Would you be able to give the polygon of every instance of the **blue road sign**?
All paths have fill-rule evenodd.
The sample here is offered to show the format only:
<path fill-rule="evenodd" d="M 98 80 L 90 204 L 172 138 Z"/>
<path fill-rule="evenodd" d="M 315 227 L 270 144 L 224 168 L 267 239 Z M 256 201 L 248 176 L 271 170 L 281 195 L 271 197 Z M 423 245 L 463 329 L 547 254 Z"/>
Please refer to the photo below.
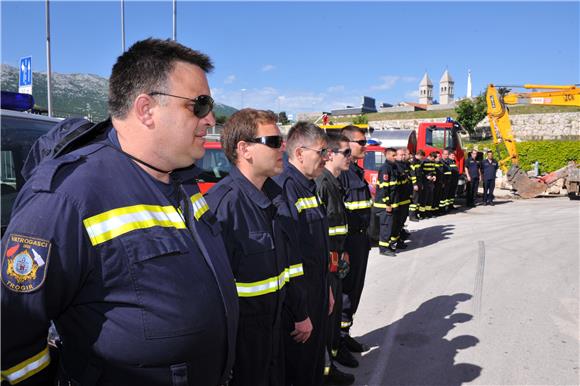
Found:
<path fill-rule="evenodd" d="M 32 86 L 32 74 L 31 57 L 25 57 L 20 59 L 19 72 L 19 87 Z"/>

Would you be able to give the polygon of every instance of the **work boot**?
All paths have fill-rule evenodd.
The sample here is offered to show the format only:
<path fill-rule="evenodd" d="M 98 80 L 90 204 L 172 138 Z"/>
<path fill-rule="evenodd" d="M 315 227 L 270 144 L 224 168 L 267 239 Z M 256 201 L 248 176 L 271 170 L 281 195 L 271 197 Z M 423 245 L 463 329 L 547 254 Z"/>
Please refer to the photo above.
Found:
<path fill-rule="evenodd" d="M 396 248 L 399 249 L 406 249 L 408 247 L 403 241 L 399 241 L 398 243 L 397 241 Z"/>
<path fill-rule="evenodd" d="M 325 375 L 324 379 L 324 383 L 328 385 L 351 385 L 354 383 L 355 379 L 354 375 L 347 373 L 343 372 L 333 365 L 331 365 L 328 374 Z"/>
<path fill-rule="evenodd" d="M 391 248 L 386 248 L 386 249 L 380 252 L 380 255 L 394 257 L 396 256 L 395 250 L 394 252 Z"/>
<path fill-rule="evenodd" d="M 354 352 L 359 353 L 364 352 L 369 350 L 369 347 L 359 342 L 355 339 L 353 338 L 349 335 L 344 335 L 342 338 L 347 348 L 350 352 Z"/>
<path fill-rule="evenodd" d="M 344 343 L 345 342 L 341 342 L 340 347 L 337 354 L 333 359 L 340 364 L 347 367 L 355 368 L 359 366 L 359 365 L 358 361 L 354 358 L 353 354 L 349 351 Z"/>
<path fill-rule="evenodd" d="M 417 215 L 413 215 L 415 216 L 409 216 L 409 220 L 413 222 L 418 222 L 419 220 L 419 216 Z"/>

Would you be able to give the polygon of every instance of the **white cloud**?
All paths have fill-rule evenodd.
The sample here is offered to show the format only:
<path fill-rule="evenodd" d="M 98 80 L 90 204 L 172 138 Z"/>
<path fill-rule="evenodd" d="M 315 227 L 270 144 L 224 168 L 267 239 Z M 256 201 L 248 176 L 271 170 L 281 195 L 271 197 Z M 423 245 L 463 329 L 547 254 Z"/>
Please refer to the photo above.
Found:
<path fill-rule="evenodd" d="M 224 84 L 231 84 L 236 80 L 236 76 L 232 74 L 232 75 L 227 76 L 225 80 L 224 79 Z"/>
<path fill-rule="evenodd" d="M 328 93 L 333 93 L 342 92 L 345 90 L 345 86 L 343 85 L 336 85 L 334 86 L 328 87 L 327 90 Z"/>
<path fill-rule="evenodd" d="M 419 90 L 412 90 L 405 93 L 405 98 L 408 98 L 415 99 L 415 100 L 419 98 Z"/>
<path fill-rule="evenodd" d="M 373 90 L 388 90 L 393 88 L 397 82 L 415 82 L 419 80 L 416 77 L 391 75 L 385 75 L 387 76 L 382 76 L 378 79 L 382 79 L 382 83 L 370 87 Z"/>
<path fill-rule="evenodd" d="M 262 67 L 261 71 L 266 72 L 270 71 L 275 69 L 275 66 L 271 64 L 267 64 Z"/>

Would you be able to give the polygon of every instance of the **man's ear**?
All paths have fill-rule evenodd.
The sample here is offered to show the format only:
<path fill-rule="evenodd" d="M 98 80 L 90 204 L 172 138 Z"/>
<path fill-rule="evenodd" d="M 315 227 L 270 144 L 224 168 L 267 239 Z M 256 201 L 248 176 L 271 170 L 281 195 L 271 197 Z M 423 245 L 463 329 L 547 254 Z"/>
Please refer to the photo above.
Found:
<path fill-rule="evenodd" d="M 251 152 L 250 151 L 250 147 L 248 143 L 244 141 L 239 141 L 236 146 L 236 152 L 239 160 L 240 159 L 244 159 L 248 160 L 252 158 Z"/>
<path fill-rule="evenodd" d="M 138 95 L 133 104 L 135 115 L 140 122 L 145 126 L 150 127 L 154 125 L 153 114 L 153 110 L 156 105 L 156 103 L 152 97 L 146 94 Z"/>

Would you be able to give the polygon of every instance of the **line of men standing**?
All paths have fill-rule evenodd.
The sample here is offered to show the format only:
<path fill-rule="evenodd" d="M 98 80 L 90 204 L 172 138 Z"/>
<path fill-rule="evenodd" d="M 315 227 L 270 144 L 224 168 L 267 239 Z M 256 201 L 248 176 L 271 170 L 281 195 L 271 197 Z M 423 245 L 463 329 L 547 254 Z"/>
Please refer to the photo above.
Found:
<path fill-rule="evenodd" d="M 378 171 L 376 195 L 372 212 L 379 220 L 379 250 L 381 254 L 388 256 L 396 256 L 396 249 L 404 249 L 408 246 L 404 242 L 410 235 L 403 227 L 407 218 L 413 221 L 417 221 L 450 212 L 454 209 L 455 193 L 457 189 L 459 178 L 459 172 L 454 152 L 446 149 L 441 153 L 436 151 L 432 152 L 426 157 L 424 151 L 420 150 L 411 157 L 407 148 L 401 149 L 387 148 L 385 152 L 385 162 Z"/>
<path fill-rule="evenodd" d="M 340 136 L 329 136 L 316 125 L 300 121 L 290 129 L 285 145 L 276 122 L 278 118 L 270 112 L 244 108 L 230 117 L 222 131 L 222 145 L 226 155 L 233 165 L 230 174 L 213 187 L 206 195 L 206 200 L 221 226 L 240 300 L 240 314 L 232 385 L 320 385 L 324 383 L 353 384 L 354 376 L 339 370 L 334 362 L 351 367 L 359 366 L 352 353 L 368 349 L 349 335 L 349 331 L 361 297 L 370 246 L 367 231 L 370 218 L 371 196 L 361 168 L 349 160 L 363 158 L 366 141 L 364 131 L 356 126 L 345 127 Z M 283 166 L 283 152 L 288 153 L 288 164 Z"/>

